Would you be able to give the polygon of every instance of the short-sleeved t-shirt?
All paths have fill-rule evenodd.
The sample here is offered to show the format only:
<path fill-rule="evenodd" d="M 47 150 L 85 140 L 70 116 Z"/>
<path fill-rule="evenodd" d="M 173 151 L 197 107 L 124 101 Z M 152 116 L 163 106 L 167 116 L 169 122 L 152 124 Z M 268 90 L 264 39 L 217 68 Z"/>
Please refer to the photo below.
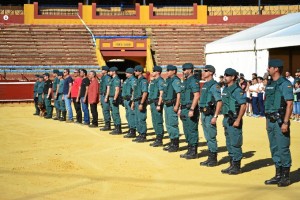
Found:
<path fill-rule="evenodd" d="M 73 80 L 71 76 L 69 76 L 65 79 L 64 80 L 64 85 L 63 94 L 67 95 L 69 91 L 69 84 L 74 82 L 73 81 Z"/>
<path fill-rule="evenodd" d="M 86 77 L 82 79 L 80 91 L 80 97 L 84 97 L 86 92 L 86 87 L 90 85 L 90 80 Z"/>
<path fill-rule="evenodd" d="M 79 88 L 81 85 L 82 79 L 81 77 L 77 77 L 73 82 L 72 88 L 71 91 L 71 96 L 72 98 L 76 98 L 78 96 Z"/>
<path fill-rule="evenodd" d="M 55 77 L 53 81 L 53 92 L 56 92 L 57 88 L 58 83 L 59 85 L 59 81 L 58 77 Z"/>
<path fill-rule="evenodd" d="M 59 94 L 63 94 L 64 85 L 65 81 L 64 79 L 61 79 L 59 83 L 59 87 L 58 92 Z"/>
<path fill-rule="evenodd" d="M 50 87 L 51 89 L 53 85 L 51 80 L 47 80 L 46 82 L 45 80 L 45 83 L 43 91 L 44 94 L 48 94 L 48 91 Z"/>
<path fill-rule="evenodd" d="M 113 77 L 109 83 L 110 90 L 109 91 L 109 96 L 112 97 L 115 95 L 116 88 L 119 87 L 120 89 L 121 85 L 121 82 L 118 76 L 114 76 L 116 77 Z"/>
<path fill-rule="evenodd" d="M 37 92 L 39 93 L 37 94 L 42 94 L 44 89 L 45 82 L 43 81 L 41 82 L 39 82 Z"/>

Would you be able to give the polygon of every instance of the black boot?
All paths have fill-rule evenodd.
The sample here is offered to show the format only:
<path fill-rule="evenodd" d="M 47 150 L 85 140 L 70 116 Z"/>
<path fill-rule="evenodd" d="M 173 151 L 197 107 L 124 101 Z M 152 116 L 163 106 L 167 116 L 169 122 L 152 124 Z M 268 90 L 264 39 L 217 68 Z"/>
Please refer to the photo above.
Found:
<path fill-rule="evenodd" d="M 140 133 L 137 137 L 132 140 L 134 142 L 138 142 L 136 141 L 140 140 L 141 135 Z"/>
<path fill-rule="evenodd" d="M 173 144 L 174 143 L 174 139 L 170 139 L 170 143 L 162 149 L 165 151 L 168 151 Z"/>
<path fill-rule="evenodd" d="M 291 184 L 290 181 L 290 167 L 282 167 L 282 175 L 280 181 L 278 183 L 278 187 L 285 187 L 290 185 Z"/>
<path fill-rule="evenodd" d="M 111 130 L 111 127 L 110 122 L 105 122 L 105 126 L 104 127 L 99 130 L 101 131 L 107 131 Z"/>
<path fill-rule="evenodd" d="M 270 179 L 265 181 L 265 184 L 268 185 L 279 184 L 277 183 L 281 180 L 282 172 L 282 167 L 276 167 L 275 170 L 276 168 L 276 172 L 274 177 Z"/>
<path fill-rule="evenodd" d="M 203 166 L 212 167 L 217 166 L 217 153 L 213 152 L 210 152 L 209 150 L 208 159 L 206 161 L 202 162 L 200 162 L 200 165 Z"/>
<path fill-rule="evenodd" d="M 230 166 L 228 168 L 221 170 L 222 173 L 227 174 L 228 174 L 231 169 L 232 169 L 233 165 L 233 160 L 234 159 L 230 158 Z"/>
<path fill-rule="evenodd" d="M 114 131 L 110 133 L 113 135 L 117 135 L 122 134 L 122 132 L 121 125 L 116 125 L 116 127 Z"/>
<path fill-rule="evenodd" d="M 130 128 L 128 133 L 125 135 L 124 134 L 124 138 L 135 138 L 136 136 L 136 130 L 132 128 Z"/>
<path fill-rule="evenodd" d="M 188 145 L 188 149 L 186 153 L 180 155 L 180 158 L 186 158 L 186 157 L 189 153 L 190 155 L 191 147 L 192 146 Z"/>
<path fill-rule="evenodd" d="M 190 152 L 191 153 L 187 154 L 185 158 L 188 159 L 194 159 L 198 158 L 197 149 L 198 149 L 198 145 L 191 145 Z"/>
<path fill-rule="evenodd" d="M 67 112 L 66 111 L 62 111 L 62 117 L 58 120 L 61 121 L 66 121 L 66 114 Z"/>
<path fill-rule="evenodd" d="M 59 120 L 60 118 L 61 111 L 60 110 L 56 108 L 56 117 L 53 118 L 53 120 Z"/>
<path fill-rule="evenodd" d="M 168 150 L 168 152 L 177 152 L 179 148 L 179 138 L 174 138 L 173 141 L 173 146 L 172 144 Z"/>
<path fill-rule="evenodd" d="M 237 161 L 233 161 L 233 167 L 229 170 L 228 174 L 232 175 L 236 175 L 241 173 L 241 166 L 240 168 L 241 164 L 241 160 Z"/>
<path fill-rule="evenodd" d="M 151 145 L 150 146 L 154 147 L 158 147 L 163 146 L 163 141 L 162 143 L 163 135 L 156 135 L 156 138 L 154 142 L 149 144 Z"/>
<path fill-rule="evenodd" d="M 114 124 L 114 130 L 113 128 L 111 132 L 108 133 L 110 134 L 114 134 L 116 131 L 116 124 Z"/>
<path fill-rule="evenodd" d="M 135 142 L 139 143 L 142 143 L 147 141 L 146 138 L 146 134 L 140 134 L 140 135 L 139 139 Z"/>

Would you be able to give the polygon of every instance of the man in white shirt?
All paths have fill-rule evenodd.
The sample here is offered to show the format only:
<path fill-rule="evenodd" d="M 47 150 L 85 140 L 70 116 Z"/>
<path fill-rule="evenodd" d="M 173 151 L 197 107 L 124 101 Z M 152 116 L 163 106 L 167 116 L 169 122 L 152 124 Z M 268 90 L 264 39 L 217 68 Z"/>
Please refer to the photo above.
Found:
<path fill-rule="evenodd" d="M 288 80 L 293 84 L 294 84 L 294 79 L 291 75 L 290 72 L 286 71 L 285 75 Z"/>
<path fill-rule="evenodd" d="M 253 117 L 257 117 L 259 116 L 258 103 L 258 89 L 259 85 L 257 79 L 258 78 L 253 78 L 252 80 L 252 84 L 249 88 L 250 93 L 251 91 L 252 99 L 252 103 Z"/>

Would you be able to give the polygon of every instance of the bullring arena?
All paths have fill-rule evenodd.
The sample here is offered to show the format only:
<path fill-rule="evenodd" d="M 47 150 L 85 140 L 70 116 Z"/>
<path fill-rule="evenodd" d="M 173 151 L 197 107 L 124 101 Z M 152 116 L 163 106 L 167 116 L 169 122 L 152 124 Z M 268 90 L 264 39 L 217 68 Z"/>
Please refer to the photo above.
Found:
<path fill-rule="evenodd" d="M 61 71 L 70 68 L 71 74 L 78 69 L 94 70 L 101 79 L 101 66 L 118 66 L 120 78 L 124 80 L 126 68 L 140 65 L 144 67 L 145 77 L 149 80 L 154 65 L 162 66 L 163 70 L 162 76 L 166 78 L 166 65 L 172 64 L 178 67 L 178 75 L 182 79 L 182 65 L 187 62 L 193 63 L 199 71 L 206 64 L 207 54 L 206 45 L 223 38 L 260 25 L 292 13 L 299 14 L 299 2 L 290 0 L 288 6 L 280 1 L 259 1 L 259 5 L 234 0 L 229 2 L 201 1 L 201 3 L 192 1 L 137 1 L 74 1 L 70 0 L 62 1 L 42 0 L 38 2 L 26 1 L 5 1 L 0 3 L 0 140 L 1 147 L 0 158 L 0 200 L 51 199 L 141 199 L 145 200 L 184 199 L 279 199 L 299 199 L 300 193 L 300 125 L 299 121 L 291 120 L 291 145 L 292 165 L 290 173 L 291 185 L 285 188 L 264 185 L 264 181 L 274 176 L 274 164 L 271 158 L 265 118 L 244 116 L 243 135 L 243 157 L 241 163 L 242 173 L 238 175 L 221 174 L 221 170 L 227 167 L 229 160 L 222 123 L 223 116 L 219 115 L 217 122 L 218 134 L 218 167 L 205 167 L 198 165 L 207 159 L 208 154 L 206 142 L 199 120 L 199 139 L 198 158 L 190 160 L 180 158 L 180 154 L 186 152 L 187 148 L 181 120 L 179 120 L 180 138 L 179 151 L 172 153 L 163 151 L 163 147 L 154 148 L 148 145 L 155 140 L 149 105 L 147 109 L 147 141 L 143 143 L 136 143 L 122 135 L 112 135 L 107 131 L 99 131 L 104 125 L 101 107 L 98 103 L 98 128 L 46 119 L 34 115 L 33 88 L 36 74 L 52 73 L 54 69 Z M 299 43 L 293 45 L 259 49 L 255 53 L 255 67 L 249 69 L 244 66 L 216 66 L 217 75 L 223 74 L 223 67 L 234 67 L 249 79 L 252 72 L 258 72 L 261 76 L 267 66 L 261 62 L 271 58 L 279 58 L 285 60 L 284 71 L 290 71 L 293 77 L 299 67 Z M 124 107 L 120 107 L 123 134 L 128 130 Z M 166 130 L 163 141 L 165 147 L 170 141 Z M 294 18 L 295 22 L 290 26 L 299 25 L 299 20 Z M 264 55 L 268 56 L 258 61 Z"/>

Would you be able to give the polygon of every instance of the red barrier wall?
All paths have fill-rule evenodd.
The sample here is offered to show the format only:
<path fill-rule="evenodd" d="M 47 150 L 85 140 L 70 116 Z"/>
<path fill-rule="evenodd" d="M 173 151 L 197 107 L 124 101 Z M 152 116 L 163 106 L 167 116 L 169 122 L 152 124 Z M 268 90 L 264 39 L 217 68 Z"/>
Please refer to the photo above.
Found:
<path fill-rule="evenodd" d="M 282 15 L 240 15 L 238 16 L 227 16 L 227 21 L 224 20 L 224 16 L 208 16 L 208 24 L 219 24 L 238 23 L 262 23 L 267 21 L 281 16 Z"/>
<path fill-rule="evenodd" d="M 24 15 L 8 15 L 7 14 L 8 18 L 7 20 L 4 20 L 4 16 L 2 13 L 0 16 L 0 24 L 7 24 L 11 23 L 18 24 L 24 24 Z"/>
<path fill-rule="evenodd" d="M 0 101 L 33 101 L 33 92 L 34 82 L 0 82 Z"/>

